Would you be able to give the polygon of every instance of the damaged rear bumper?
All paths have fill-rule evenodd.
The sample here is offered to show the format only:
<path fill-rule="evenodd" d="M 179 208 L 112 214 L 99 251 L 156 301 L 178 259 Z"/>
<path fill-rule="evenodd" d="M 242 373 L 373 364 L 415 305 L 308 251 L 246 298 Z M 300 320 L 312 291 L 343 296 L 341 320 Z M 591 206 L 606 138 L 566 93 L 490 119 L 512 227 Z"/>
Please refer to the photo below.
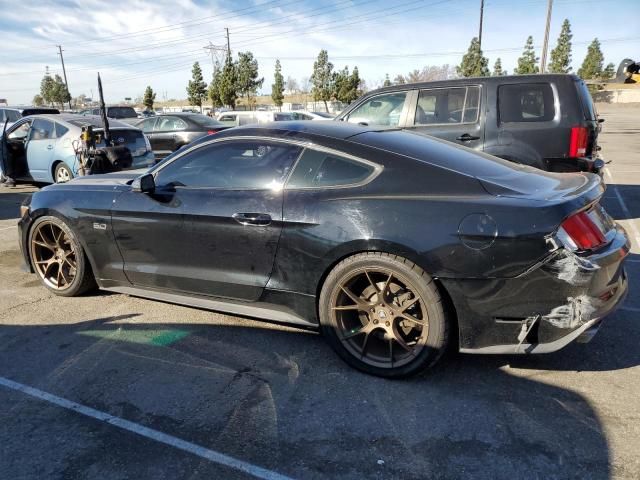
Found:
<path fill-rule="evenodd" d="M 441 280 L 451 296 L 457 309 L 460 331 L 460 351 L 464 353 L 495 354 L 534 353 L 548 353 L 556 351 L 574 341 L 586 342 L 590 340 L 598 329 L 603 319 L 612 312 L 623 302 L 628 290 L 628 281 L 623 265 L 624 258 L 628 255 L 630 243 L 622 227 L 617 226 L 614 236 L 605 248 L 588 256 L 580 256 L 563 249 L 556 251 L 542 262 L 516 278 L 504 279 Z"/>

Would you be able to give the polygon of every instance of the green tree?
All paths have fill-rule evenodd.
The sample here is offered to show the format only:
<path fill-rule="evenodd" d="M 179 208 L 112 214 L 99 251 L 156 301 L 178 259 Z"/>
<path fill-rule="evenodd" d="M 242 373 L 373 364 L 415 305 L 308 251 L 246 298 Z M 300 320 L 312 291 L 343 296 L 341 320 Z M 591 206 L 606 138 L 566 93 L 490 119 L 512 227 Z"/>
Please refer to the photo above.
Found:
<path fill-rule="evenodd" d="M 328 112 L 327 100 L 328 102 L 334 92 L 333 79 L 333 64 L 328 61 L 328 55 L 327 51 L 323 49 L 320 52 L 314 64 L 313 71 L 311 78 L 312 88 L 312 93 L 314 101 L 323 101 L 327 112 Z"/>
<path fill-rule="evenodd" d="M 40 95 L 43 99 L 44 102 L 52 106 L 54 102 L 55 90 L 55 82 L 50 75 L 45 75 L 41 81 L 40 91 Z"/>
<path fill-rule="evenodd" d="M 70 102 L 71 96 L 68 90 L 66 85 L 63 80 L 60 76 L 56 74 L 53 79 L 53 83 L 52 102 L 60 105 L 60 108 L 63 108 L 64 103 Z"/>
<path fill-rule="evenodd" d="M 571 50 L 572 46 L 571 41 L 572 37 L 570 21 L 566 18 L 563 23 L 556 47 L 550 52 L 550 62 L 548 70 L 551 73 L 569 73 L 572 69 L 570 65 L 571 61 Z"/>
<path fill-rule="evenodd" d="M 493 71 L 492 75 L 495 76 L 499 76 L 506 75 L 506 71 L 503 71 L 501 61 L 502 60 L 498 57 L 495 62 L 493 67 Z"/>
<path fill-rule="evenodd" d="M 282 106 L 284 97 L 284 78 L 281 72 L 281 65 L 279 60 L 276 60 L 275 67 L 274 80 L 274 84 L 272 84 L 271 89 L 272 91 L 271 96 L 276 106 L 279 108 Z"/>
<path fill-rule="evenodd" d="M 539 59 L 535 54 L 535 51 L 533 43 L 533 37 L 529 36 L 527 39 L 522 56 L 518 60 L 518 67 L 513 71 L 517 74 L 533 74 L 538 73 L 538 68 L 537 63 Z"/>
<path fill-rule="evenodd" d="M 613 78 L 615 75 L 615 65 L 612 63 L 608 63 L 602 73 L 601 78 L 601 79 L 606 80 Z"/>
<path fill-rule="evenodd" d="M 36 94 L 33 98 L 32 103 L 35 106 L 44 106 L 45 103 L 43 98 L 40 94 Z"/>
<path fill-rule="evenodd" d="M 241 96 L 245 96 L 249 107 L 251 108 L 252 104 L 252 94 L 254 98 L 258 89 L 262 87 L 265 78 L 258 78 L 258 63 L 251 52 L 239 52 L 238 57 L 236 76 L 237 86 L 237 91 Z"/>
<path fill-rule="evenodd" d="M 147 109 L 152 110 L 156 96 L 156 94 L 152 89 L 150 86 L 147 86 L 144 93 L 143 100 L 143 104 Z"/>
<path fill-rule="evenodd" d="M 207 96 L 207 84 L 204 82 L 201 68 L 199 62 L 195 62 L 192 68 L 192 79 L 188 83 L 186 90 L 188 95 L 188 100 L 191 105 L 195 105 L 199 107 L 202 112 L 202 105 L 203 101 Z"/>
<path fill-rule="evenodd" d="M 385 74 L 385 79 L 383 83 L 383 86 L 386 87 L 393 85 L 392 84 L 389 77 L 389 73 Z"/>
<path fill-rule="evenodd" d="M 231 57 L 227 57 L 227 59 L 221 73 L 219 88 L 218 88 L 220 99 L 223 105 L 227 105 L 234 110 L 238 94 L 237 93 L 236 66 L 232 61 Z"/>
<path fill-rule="evenodd" d="M 473 37 L 467 52 L 463 57 L 460 65 L 456 67 L 457 74 L 464 77 L 470 77 L 487 76 L 489 75 L 488 64 L 488 59 L 484 57 L 477 37 Z"/>
<path fill-rule="evenodd" d="M 212 80 L 209 86 L 208 92 L 208 96 L 214 109 L 223 106 L 224 104 L 221 97 L 220 90 L 222 78 L 222 69 L 220 63 L 216 60 L 212 77 Z"/>
<path fill-rule="evenodd" d="M 587 52 L 586 56 L 580 68 L 577 73 L 583 79 L 587 80 L 600 78 L 602 76 L 604 57 L 600 48 L 600 43 L 596 37 L 589 46 Z"/>

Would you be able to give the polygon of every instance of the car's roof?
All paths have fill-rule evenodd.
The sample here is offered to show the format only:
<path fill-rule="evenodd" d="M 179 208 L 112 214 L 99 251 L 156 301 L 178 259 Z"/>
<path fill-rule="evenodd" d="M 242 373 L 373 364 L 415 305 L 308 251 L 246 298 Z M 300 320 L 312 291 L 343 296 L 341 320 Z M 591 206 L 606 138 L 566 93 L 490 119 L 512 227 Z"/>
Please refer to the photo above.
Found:
<path fill-rule="evenodd" d="M 169 116 L 167 115 L 176 116 L 192 116 L 196 115 L 207 116 L 204 114 L 202 114 L 198 112 L 165 112 L 157 114 L 154 116 Z"/>
<path fill-rule="evenodd" d="M 365 96 L 370 96 L 374 94 L 422 88 L 439 87 L 454 85 L 481 84 L 504 83 L 528 83 L 533 82 L 537 83 L 545 81 L 556 80 L 563 80 L 567 78 L 580 79 L 576 75 L 570 74 L 530 74 L 526 75 L 510 75 L 477 77 L 465 77 L 453 79 L 411 83 L 392 85 L 367 92 Z"/>
<path fill-rule="evenodd" d="M 247 125 L 225 130 L 228 134 L 241 136 L 245 134 L 251 135 L 260 134 L 277 137 L 290 137 L 294 136 L 303 137 L 307 137 L 320 136 L 340 140 L 344 140 L 350 137 L 364 133 L 381 130 L 380 128 L 367 127 L 351 123 L 335 121 L 321 122 L 303 121 L 282 121 Z"/>
<path fill-rule="evenodd" d="M 48 120 L 66 123 L 79 128 L 86 125 L 86 126 L 90 125 L 97 128 L 103 128 L 101 116 L 95 115 L 85 115 L 66 113 L 62 113 L 60 114 L 39 114 L 30 116 L 29 118 L 43 118 Z M 132 128 L 132 125 L 109 118 L 108 120 L 110 128 Z"/>

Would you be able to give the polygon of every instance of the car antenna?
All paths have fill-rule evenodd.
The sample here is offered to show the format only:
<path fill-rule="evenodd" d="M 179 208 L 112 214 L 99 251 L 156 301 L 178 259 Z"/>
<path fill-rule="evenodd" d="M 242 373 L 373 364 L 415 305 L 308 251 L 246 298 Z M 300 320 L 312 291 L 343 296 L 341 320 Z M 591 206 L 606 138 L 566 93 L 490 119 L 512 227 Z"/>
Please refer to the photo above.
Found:
<path fill-rule="evenodd" d="M 106 108 L 104 100 L 103 92 L 100 74 L 98 73 L 98 89 L 100 105 L 100 114 L 102 118 L 103 128 L 104 143 L 106 147 L 113 146 L 108 120 Z"/>

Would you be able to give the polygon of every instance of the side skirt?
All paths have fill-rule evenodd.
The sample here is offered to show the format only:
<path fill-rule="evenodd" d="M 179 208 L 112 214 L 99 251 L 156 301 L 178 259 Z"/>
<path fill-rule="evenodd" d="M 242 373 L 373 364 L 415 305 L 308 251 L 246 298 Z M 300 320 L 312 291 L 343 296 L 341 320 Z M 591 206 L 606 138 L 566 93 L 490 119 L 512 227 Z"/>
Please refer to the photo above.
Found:
<path fill-rule="evenodd" d="M 264 320 L 291 324 L 307 328 L 317 328 L 318 325 L 297 315 L 294 311 L 285 306 L 263 302 L 244 302 L 225 299 L 202 297 L 130 286 L 102 286 L 104 290 L 181 305 L 255 318 L 259 320 Z"/>

